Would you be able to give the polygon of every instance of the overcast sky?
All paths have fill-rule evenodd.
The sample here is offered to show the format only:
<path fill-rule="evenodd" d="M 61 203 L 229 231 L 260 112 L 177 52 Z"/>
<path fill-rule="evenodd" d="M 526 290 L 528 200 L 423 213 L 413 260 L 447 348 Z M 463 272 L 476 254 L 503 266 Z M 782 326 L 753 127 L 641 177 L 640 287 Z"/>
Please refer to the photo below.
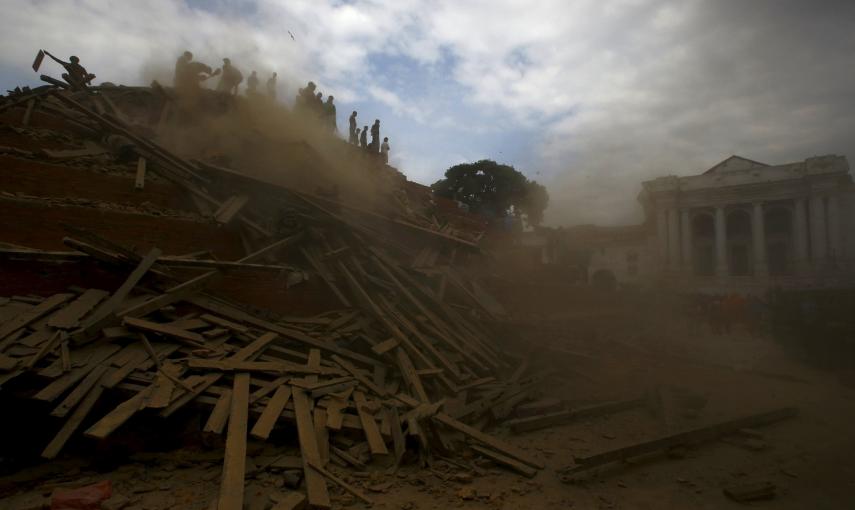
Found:
<path fill-rule="evenodd" d="M 39 47 L 63 57 L 74 54 L 100 79 L 125 84 L 147 84 L 153 77 L 168 81 L 176 57 L 186 48 L 214 67 L 227 55 L 244 73 L 257 68 L 263 80 L 273 70 L 280 72 L 280 97 L 290 102 L 297 88 L 312 78 L 324 93 L 336 96 L 340 128 L 355 108 L 363 126 L 379 117 L 393 148 L 392 162 L 413 180 L 430 185 L 452 164 L 488 158 L 509 164 L 547 185 L 552 198 L 546 221 L 554 225 L 587 223 L 616 224 L 640 220 L 636 197 L 642 180 L 661 175 L 698 173 L 734 153 L 774 165 L 832 152 L 855 158 L 855 1 L 757 0 L 247 0 L 149 0 L 142 2 L 83 0 L 6 0 L 0 22 L 0 89 L 38 82 L 29 66 Z M 60 70 L 47 64 L 42 72 L 58 75 Z"/>

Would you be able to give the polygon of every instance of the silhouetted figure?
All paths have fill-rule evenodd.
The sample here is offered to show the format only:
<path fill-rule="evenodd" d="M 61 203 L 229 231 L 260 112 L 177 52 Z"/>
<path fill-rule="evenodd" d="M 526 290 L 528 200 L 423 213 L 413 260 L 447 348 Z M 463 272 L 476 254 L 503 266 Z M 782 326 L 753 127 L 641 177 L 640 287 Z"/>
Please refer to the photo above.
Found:
<path fill-rule="evenodd" d="M 251 74 L 247 80 L 247 86 L 246 95 L 255 95 L 257 92 L 257 88 L 259 84 L 259 80 L 257 74 L 254 69 Z"/>
<path fill-rule="evenodd" d="M 368 127 L 367 125 L 363 127 L 360 137 L 360 146 L 364 149 L 368 150 L 367 135 L 368 131 Z"/>
<path fill-rule="evenodd" d="M 277 74 L 275 71 L 266 83 L 266 89 L 268 97 L 274 100 L 276 99 L 276 94 Z"/>
<path fill-rule="evenodd" d="M 371 143 L 370 148 L 371 152 L 378 152 L 379 148 L 380 140 L 379 141 L 380 133 L 380 122 L 377 118 L 371 128 Z"/>
<path fill-rule="evenodd" d="M 243 80 L 243 75 L 237 68 L 233 66 L 228 58 L 224 58 L 221 70 L 221 77 L 217 87 L 217 91 L 226 93 L 236 95 L 238 90 L 239 85 Z"/>
<path fill-rule="evenodd" d="M 175 65 L 173 85 L 176 88 L 182 88 L 188 77 L 188 67 L 193 58 L 191 51 L 185 51 L 177 60 Z"/>
<path fill-rule="evenodd" d="M 305 88 L 300 88 L 296 97 L 296 103 L 295 110 L 303 112 L 310 111 L 314 102 L 316 85 L 310 80 Z"/>
<path fill-rule="evenodd" d="M 359 144 L 359 141 L 361 129 L 357 128 L 356 127 L 353 137 L 353 144 L 357 146 L 358 148 Z"/>
<path fill-rule="evenodd" d="M 327 99 L 326 103 L 324 103 L 324 121 L 333 133 L 337 132 L 337 127 L 336 108 L 334 104 L 334 96 L 330 95 Z"/>
<path fill-rule="evenodd" d="M 388 164 L 389 156 L 390 146 L 388 142 L 388 137 L 385 137 L 380 147 L 380 152 L 383 158 L 384 163 Z"/>
<path fill-rule="evenodd" d="M 62 77 L 73 89 L 78 90 L 86 89 L 87 87 L 96 76 L 87 72 L 85 68 L 79 64 L 79 58 L 76 56 L 70 56 L 70 62 L 65 62 L 57 58 L 45 50 L 45 54 L 61 65 L 67 72 L 62 74 Z"/>
<path fill-rule="evenodd" d="M 324 113 L 324 109 L 323 96 L 322 92 L 317 92 L 315 97 L 312 103 L 312 109 L 319 118 L 323 118 Z"/>
<path fill-rule="evenodd" d="M 349 133 L 348 142 L 352 144 L 358 144 L 358 139 L 357 116 L 357 112 L 353 111 L 349 118 Z"/>

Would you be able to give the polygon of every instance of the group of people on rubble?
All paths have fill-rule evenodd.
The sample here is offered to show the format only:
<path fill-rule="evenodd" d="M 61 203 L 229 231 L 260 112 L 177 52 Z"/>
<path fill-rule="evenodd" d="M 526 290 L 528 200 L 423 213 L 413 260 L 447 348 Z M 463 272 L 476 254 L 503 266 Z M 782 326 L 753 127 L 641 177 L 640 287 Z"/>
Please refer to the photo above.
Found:
<path fill-rule="evenodd" d="M 760 336 L 763 332 L 768 319 L 767 306 L 761 297 L 751 295 L 745 296 L 735 293 L 719 295 L 699 295 L 691 296 L 688 301 L 688 319 L 696 330 L 700 324 L 707 323 L 713 335 L 730 335 L 738 325 L 742 325 L 751 336 Z"/>
<path fill-rule="evenodd" d="M 186 51 L 176 60 L 173 86 L 180 92 L 193 91 L 199 89 L 201 83 L 215 76 L 221 77 L 215 89 L 219 92 L 237 96 L 240 84 L 244 81 L 243 73 L 233 64 L 229 58 L 223 58 L 223 63 L 221 67 L 215 70 L 203 63 L 193 60 L 193 55 L 190 51 Z M 246 89 L 246 96 L 255 96 L 260 94 L 258 88 L 260 81 L 255 70 L 253 70 L 247 80 Z M 266 82 L 266 95 L 271 99 L 276 99 L 277 73 L 273 72 Z"/>
<path fill-rule="evenodd" d="M 329 95 L 325 102 L 323 99 L 323 93 L 317 90 L 317 85 L 310 80 L 305 87 L 299 89 L 296 98 L 295 107 L 295 111 L 307 114 L 313 114 L 333 133 L 337 132 L 336 107 L 334 103 L 334 96 Z"/>
<path fill-rule="evenodd" d="M 348 142 L 359 147 L 372 154 L 380 154 L 385 164 L 388 164 L 390 148 L 388 137 L 383 138 L 383 142 L 380 144 L 380 120 L 376 118 L 370 129 L 371 139 L 371 143 L 368 142 L 368 125 L 358 128 L 357 111 L 353 111 L 349 118 L 349 135 Z"/>

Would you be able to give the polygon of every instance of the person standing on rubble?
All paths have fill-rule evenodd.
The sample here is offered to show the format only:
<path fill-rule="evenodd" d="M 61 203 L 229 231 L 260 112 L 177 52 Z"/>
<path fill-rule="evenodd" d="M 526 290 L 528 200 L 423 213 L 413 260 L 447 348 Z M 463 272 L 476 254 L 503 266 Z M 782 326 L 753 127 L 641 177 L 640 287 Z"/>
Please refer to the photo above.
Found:
<path fill-rule="evenodd" d="M 247 86 L 246 95 L 248 96 L 252 95 L 252 96 L 256 95 L 259 82 L 256 71 L 254 69 L 250 76 L 247 80 Z"/>
<path fill-rule="evenodd" d="M 232 95 L 236 95 L 240 84 L 243 80 L 243 75 L 237 68 L 232 65 L 229 58 L 224 58 L 221 73 L 221 77 L 217 87 L 217 91 L 226 93 Z"/>
<path fill-rule="evenodd" d="M 324 113 L 324 107 L 323 96 L 322 92 L 317 92 L 311 104 L 312 106 L 312 111 L 319 117 L 317 118 L 323 119 Z"/>
<path fill-rule="evenodd" d="M 267 80 L 266 85 L 266 89 L 268 97 L 272 100 L 276 100 L 276 95 L 277 73 L 273 72 L 271 77 Z"/>
<path fill-rule="evenodd" d="M 371 138 L 370 151 L 376 153 L 379 151 L 379 147 L 380 141 L 379 139 L 380 135 L 380 123 L 379 119 L 375 119 L 375 121 L 371 128 Z"/>
<path fill-rule="evenodd" d="M 188 76 L 188 67 L 193 58 L 193 54 L 189 51 L 185 51 L 176 61 L 174 73 L 173 86 L 177 89 L 183 88 L 187 84 Z"/>
<path fill-rule="evenodd" d="M 69 56 L 70 62 L 64 62 L 46 51 L 44 53 L 50 57 L 64 68 L 67 72 L 62 74 L 62 78 L 75 90 L 81 90 L 86 89 L 91 82 L 96 76 L 88 72 L 83 66 L 79 64 L 79 58 L 76 56 Z"/>
<path fill-rule="evenodd" d="M 358 145 L 358 138 L 357 117 L 357 111 L 353 111 L 349 118 L 349 135 L 348 142 L 352 144 Z"/>
<path fill-rule="evenodd" d="M 295 111 L 311 111 L 313 102 L 314 102 L 316 85 L 313 81 L 309 81 L 306 87 L 300 88 L 296 97 L 296 102 Z"/>
<path fill-rule="evenodd" d="M 367 136 L 368 131 L 368 127 L 367 125 L 363 127 L 360 137 L 360 144 L 361 148 L 366 150 L 368 149 Z"/>
<path fill-rule="evenodd" d="M 388 142 L 388 137 L 385 137 L 380 147 L 380 152 L 382 156 L 384 163 L 388 165 L 389 157 L 390 146 Z"/>
<path fill-rule="evenodd" d="M 326 103 L 324 103 L 324 120 L 327 125 L 332 133 L 337 133 L 337 127 L 336 108 L 334 104 L 334 96 L 330 95 L 327 99 Z"/>

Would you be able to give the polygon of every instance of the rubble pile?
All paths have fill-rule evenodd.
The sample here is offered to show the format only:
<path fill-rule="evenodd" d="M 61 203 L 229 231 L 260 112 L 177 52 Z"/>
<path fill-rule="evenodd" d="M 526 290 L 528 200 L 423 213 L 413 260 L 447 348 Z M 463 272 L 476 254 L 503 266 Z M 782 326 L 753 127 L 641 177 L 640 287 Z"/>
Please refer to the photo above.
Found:
<path fill-rule="evenodd" d="M 123 169 L 133 174 L 134 192 L 143 196 L 158 183 L 168 183 L 187 194 L 198 212 L 183 214 L 208 229 L 211 225 L 239 235 L 244 255 L 227 261 L 213 255 L 213 243 L 200 242 L 191 253 L 164 254 L 162 248 L 135 249 L 88 225 L 64 224 L 63 250 L 32 247 L 15 238 L 0 238 L 0 255 L 7 280 L 19 264 L 33 273 L 55 275 L 38 285 L 38 292 L 11 294 L 0 290 L 0 388 L 38 400 L 57 425 L 56 435 L 43 447 L 42 458 L 53 459 L 78 434 L 101 441 L 141 415 L 168 417 L 191 406 L 208 415 L 202 432 L 225 437 L 221 487 L 217 498 L 219 510 L 244 508 L 247 441 L 268 441 L 276 428 L 295 428 L 304 497 L 289 498 L 294 503 L 329 509 L 331 485 L 368 503 L 371 499 L 334 472 L 338 469 L 364 469 L 370 464 L 394 471 L 402 463 L 430 464 L 436 455 L 453 456 L 464 443 L 473 453 L 531 478 L 544 465 L 529 453 L 483 430 L 488 421 L 511 418 L 515 407 L 529 399 L 548 375 L 499 349 L 501 306 L 470 277 L 465 265 L 478 258 L 478 232 L 463 232 L 409 206 L 403 192 L 377 210 L 341 202 L 335 194 L 309 193 L 260 181 L 231 168 L 178 155 L 154 140 L 150 127 L 122 110 L 117 95 L 140 92 L 119 87 L 76 92 L 46 87 L 9 96 L 0 106 L 0 112 L 23 114 L 24 134 L 36 109 L 86 143 L 79 149 L 1 147 L 0 152 L 22 160 L 76 161 L 82 168 Z M 297 292 L 301 286 L 320 285 L 327 297 L 322 313 L 284 313 L 235 298 L 229 290 L 261 281 Z M 152 213 L 172 198 L 154 197 L 147 209 L 163 224 L 162 238 L 168 238 L 170 212 Z M 108 396 L 122 402 L 101 416 L 92 414 Z M 58 275 L 77 276 L 81 284 L 66 286 Z M 216 284 L 231 277 L 232 287 Z M 68 135 L 56 135 L 61 148 Z M 156 96 L 160 88 L 143 91 Z"/>

